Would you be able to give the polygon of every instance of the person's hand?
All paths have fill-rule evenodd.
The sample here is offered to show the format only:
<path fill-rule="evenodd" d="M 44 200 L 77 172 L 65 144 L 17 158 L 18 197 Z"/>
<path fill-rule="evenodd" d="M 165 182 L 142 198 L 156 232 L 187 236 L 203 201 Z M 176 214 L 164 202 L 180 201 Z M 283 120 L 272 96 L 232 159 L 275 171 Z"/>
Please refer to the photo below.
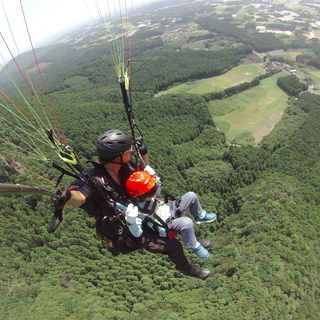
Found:
<path fill-rule="evenodd" d="M 59 196 L 56 198 L 51 198 L 51 202 L 54 208 L 54 213 L 51 221 L 47 229 L 48 232 L 51 233 L 55 231 L 59 226 L 63 219 L 62 218 L 62 212 L 63 208 L 68 201 L 71 197 L 71 193 L 69 189 L 65 190 L 59 190 L 55 193 Z"/>
<path fill-rule="evenodd" d="M 147 165 L 144 169 L 144 171 L 148 173 L 153 176 L 156 176 L 156 173 L 154 169 L 149 165 Z"/>
<path fill-rule="evenodd" d="M 129 204 L 126 211 L 126 216 L 125 218 L 128 224 L 134 224 L 136 223 L 136 219 L 139 215 L 139 212 L 138 207 L 133 205 L 134 204 Z"/>
<path fill-rule="evenodd" d="M 56 211 L 57 210 L 62 210 L 66 203 L 70 200 L 71 196 L 71 193 L 69 189 L 65 190 L 59 190 L 55 193 L 60 197 L 56 198 L 51 198 L 51 201 Z"/>
<path fill-rule="evenodd" d="M 134 141 L 135 144 L 138 150 L 141 155 L 141 156 L 146 155 L 148 151 L 147 148 L 146 142 L 144 141 L 142 137 L 136 137 Z"/>
<path fill-rule="evenodd" d="M 157 185 L 159 189 L 161 186 L 161 182 L 160 177 L 157 176 L 155 170 L 149 165 L 147 165 L 144 169 L 144 171 L 155 177 L 156 177 Z"/>

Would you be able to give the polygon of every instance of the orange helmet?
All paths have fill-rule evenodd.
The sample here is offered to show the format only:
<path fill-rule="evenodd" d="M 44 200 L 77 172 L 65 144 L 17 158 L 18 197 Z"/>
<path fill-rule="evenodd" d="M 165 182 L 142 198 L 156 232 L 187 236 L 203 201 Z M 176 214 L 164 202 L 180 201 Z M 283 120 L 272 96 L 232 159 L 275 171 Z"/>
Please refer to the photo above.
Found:
<path fill-rule="evenodd" d="M 136 171 L 132 173 L 131 173 L 127 180 L 125 184 L 125 188 L 127 192 L 130 196 L 134 198 L 135 197 L 141 196 L 149 192 L 150 191 L 156 186 L 157 182 L 156 177 L 155 177 L 144 171 Z"/>

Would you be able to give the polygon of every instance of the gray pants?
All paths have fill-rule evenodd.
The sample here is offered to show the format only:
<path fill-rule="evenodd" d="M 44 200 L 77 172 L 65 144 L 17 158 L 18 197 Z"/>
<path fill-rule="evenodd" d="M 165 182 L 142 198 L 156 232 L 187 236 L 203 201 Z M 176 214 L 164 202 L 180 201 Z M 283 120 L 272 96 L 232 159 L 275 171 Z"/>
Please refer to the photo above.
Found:
<path fill-rule="evenodd" d="M 190 249 L 196 247 L 198 241 L 197 240 L 195 233 L 193 220 L 186 216 L 185 217 L 185 212 L 189 209 L 190 214 L 194 217 L 202 215 L 203 210 L 200 204 L 199 200 L 197 196 L 194 192 L 189 192 L 181 196 L 180 200 L 174 201 L 171 205 L 171 212 L 173 220 L 170 222 L 172 223 L 171 228 L 175 230 L 180 231 L 181 233 L 182 240 L 185 246 Z"/>

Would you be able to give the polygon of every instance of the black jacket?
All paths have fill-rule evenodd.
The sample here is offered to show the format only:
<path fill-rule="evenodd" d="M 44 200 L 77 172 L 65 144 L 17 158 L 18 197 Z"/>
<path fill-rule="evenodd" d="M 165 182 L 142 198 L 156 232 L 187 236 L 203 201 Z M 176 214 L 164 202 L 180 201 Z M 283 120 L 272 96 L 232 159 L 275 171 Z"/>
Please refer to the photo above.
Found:
<path fill-rule="evenodd" d="M 90 162 L 94 164 L 94 168 L 86 169 L 95 182 L 98 183 L 100 191 L 95 187 L 93 183 L 89 184 L 80 179 L 74 181 L 69 188 L 69 190 L 76 190 L 81 192 L 86 198 L 86 202 L 80 208 L 86 211 L 89 215 L 98 219 L 106 215 L 113 214 L 115 209 L 115 203 L 119 203 L 123 205 L 127 205 L 131 197 L 127 193 L 122 185 L 118 185 L 111 177 L 109 173 L 105 170 L 104 166 L 95 162 Z M 119 178 L 123 185 L 130 173 L 138 169 L 136 163 L 127 163 L 122 166 L 119 172 Z"/>

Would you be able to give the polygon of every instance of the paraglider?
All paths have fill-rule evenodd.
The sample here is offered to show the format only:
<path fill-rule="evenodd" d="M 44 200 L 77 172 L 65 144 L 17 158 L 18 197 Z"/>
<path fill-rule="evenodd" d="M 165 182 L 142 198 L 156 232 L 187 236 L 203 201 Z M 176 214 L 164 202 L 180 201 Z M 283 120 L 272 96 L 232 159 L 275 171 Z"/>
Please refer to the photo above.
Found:
<path fill-rule="evenodd" d="M 18 93 L 19 98 L 16 102 L 5 93 L 1 92 L 0 107 L 6 112 L 5 116 L 0 115 L 0 120 L 6 127 L 13 128 L 15 134 L 23 136 L 19 148 L 32 157 L 44 161 L 51 167 L 58 170 L 60 175 L 54 184 L 57 188 L 65 174 L 76 179 L 67 190 L 59 189 L 53 194 L 41 191 L 41 193 L 51 195 L 54 208 L 54 213 L 48 229 L 50 233 L 55 232 L 62 220 L 62 211 L 65 205 L 82 208 L 96 219 L 96 229 L 100 238 L 110 240 L 119 252 L 127 253 L 142 247 L 146 248 L 150 252 L 167 254 L 178 270 L 189 276 L 205 279 L 211 275 L 210 270 L 196 266 L 188 260 L 184 253 L 180 242 L 176 239 L 163 238 L 159 235 L 148 235 L 142 246 L 129 231 L 124 219 L 124 212 L 128 203 L 134 202 L 134 198 L 123 187 L 125 180 L 132 171 L 142 170 L 154 174 L 153 169 L 148 166 L 147 148 L 142 134 L 135 121 L 132 104 L 130 82 L 130 49 L 126 48 L 130 25 L 126 19 L 127 11 L 123 6 L 123 2 L 119 1 L 119 11 L 121 15 L 121 24 L 120 31 L 109 39 L 107 43 L 112 54 L 121 94 L 129 126 L 129 134 L 117 129 L 108 130 L 99 136 L 96 143 L 97 151 L 99 157 L 98 161 L 92 160 L 93 169 L 86 168 L 81 162 L 79 157 L 67 140 L 45 82 L 35 50 L 30 39 L 34 59 L 43 91 L 47 101 L 43 102 L 28 74 L 19 64 L 16 58 L 11 55 L 21 77 L 30 93 L 28 97 L 19 88 L 14 79 L 7 74 Z M 104 7 L 110 14 L 102 14 L 100 4 L 96 1 L 96 8 L 102 26 L 109 26 L 105 19 L 106 15 L 112 18 L 109 7 Z M 200 243 L 197 249 L 201 248 L 204 254 L 196 253 L 200 257 L 209 257 L 209 253 Z M 32 192 L 33 188 L 10 188 L 6 186 L 7 190 L 22 192 L 28 190 Z M 10 161 L 17 163 L 10 157 L 5 156 Z M 55 151 L 55 157 L 51 151 Z M 21 11 L 23 7 L 21 2 Z"/>
<path fill-rule="evenodd" d="M 16 44 L 15 38 L 3 4 L 2 5 L 10 33 L 5 36 L 0 29 L 0 34 L 3 44 L 17 70 L 20 80 L 12 77 L 5 64 L 1 64 L 2 73 L 6 75 L 15 91 L 14 97 L 0 89 L 0 120 L 2 128 L 11 135 L 1 139 L 0 155 L 11 165 L 17 166 L 22 170 L 26 170 L 49 183 L 56 189 L 65 175 L 80 179 L 91 186 L 95 184 L 89 172 L 82 164 L 79 157 L 68 142 L 46 84 L 28 26 L 28 21 L 22 1 L 20 2 L 21 19 L 24 23 L 26 36 L 29 40 L 36 71 L 42 88 L 36 87 L 26 66 L 22 65 L 14 54 L 10 46 L 11 40 Z M 135 135 L 136 130 L 142 138 L 142 134 L 134 120 L 131 98 L 130 79 L 130 45 L 128 41 L 131 25 L 128 18 L 129 12 L 126 1 L 119 1 L 111 3 L 107 1 L 95 1 L 90 5 L 87 1 L 86 6 L 95 28 L 103 28 L 108 38 L 106 49 L 112 57 L 123 101 L 135 152 L 136 160 L 145 163 L 139 152 L 139 140 Z M 37 173 L 24 166 L 25 159 L 32 159 L 44 162 L 51 167 L 59 171 L 59 176 L 54 182 L 44 176 L 45 172 Z M 111 30 L 114 19 L 120 19 L 116 31 Z M 6 185 L 6 192 L 23 192 L 18 188 L 10 188 Z M 18 86 L 21 79 L 29 94 Z M 15 143 L 16 138 L 20 139 L 19 144 Z M 38 192 L 37 188 L 27 190 Z M 56 193 L 41 193 L 51 195 Z M 57 215 L 54 219 L 61 219 Z M 23 188 L 25 193 L 27 188 Z M 58 193 L 62 193 L 61 188 Z M 43 93 L 38 94 L 39 90 Z"/>

